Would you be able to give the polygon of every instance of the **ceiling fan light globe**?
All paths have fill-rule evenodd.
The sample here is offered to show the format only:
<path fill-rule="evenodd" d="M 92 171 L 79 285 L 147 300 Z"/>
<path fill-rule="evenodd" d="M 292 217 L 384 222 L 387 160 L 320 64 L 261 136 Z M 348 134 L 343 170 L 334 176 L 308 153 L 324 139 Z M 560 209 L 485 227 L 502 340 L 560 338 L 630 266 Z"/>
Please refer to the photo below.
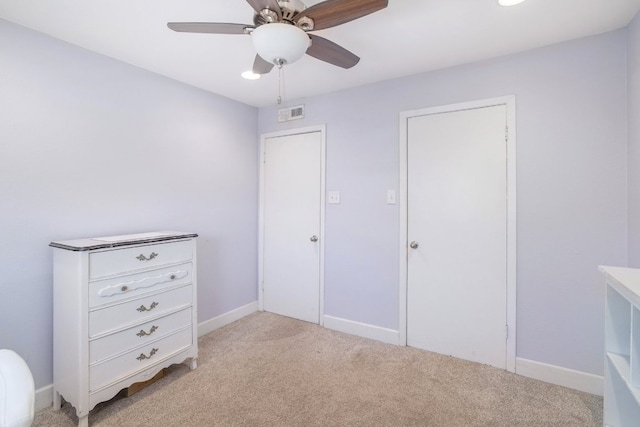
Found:
<path fill-rule="evenodd" d="M 256 51 L 259 56 L 266 61 L 279 65 L 283 63 L 290 64 L 301 58 L 305 53 L 309 46 L 310 40 L 307 34 L 301 29 L 291 24 L 279 23 L 271 23 L 259 26 L 251 34 L 253 44 Z"/>

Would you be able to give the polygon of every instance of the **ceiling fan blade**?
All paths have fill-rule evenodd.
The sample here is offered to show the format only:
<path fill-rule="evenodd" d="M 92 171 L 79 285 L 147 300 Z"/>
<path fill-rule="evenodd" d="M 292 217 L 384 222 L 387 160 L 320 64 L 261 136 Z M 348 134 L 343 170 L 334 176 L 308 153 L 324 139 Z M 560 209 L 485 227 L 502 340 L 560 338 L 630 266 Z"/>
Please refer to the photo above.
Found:
<path fill-rule="evenodd" d="M 319 30 L 339 25 L 367 15 L 387 7 L 389 0 L 326 0 L 302 11 L 294 17 L 294 21 L 298 21 L 303 17 L 311 18 L 314 22 L 313 30 Z"/>
<path fill-rule="evenodd" d="M 247 34 L 246 29 L 251 29 L 256 28 L 252 25 L 245 24 L 225 23 L 190 22 L 170 22 L 166 25 L 171 29 L 178 32 L 202 33 L 225 34 Z"/>
<path fill-rule="evenodd" d="M 326 39 L 312 34 L 308 34 L 311 39 L 311 46 L 307 49 L 306 54 L 331 64 L 347 69 L 353 67 L 359 62 L 360 58 L 344 48 Z"/>
<path fill-rule="evenodd" d="M 274 64 L 266 61 L 258 55 L 256 55 L 253 66 L 252 72 L 255 74 L 260 74 L 260 75 L 269 73 L 274 66 Z"/>
<path fill-rule="evenodd" d="M 282 18 L 281 10 L 277 0 L 246 0 L 256 12 L 256 13 L 260 14 L 261 10 L 268 9 L 276 13 L 279 22 Z"/>

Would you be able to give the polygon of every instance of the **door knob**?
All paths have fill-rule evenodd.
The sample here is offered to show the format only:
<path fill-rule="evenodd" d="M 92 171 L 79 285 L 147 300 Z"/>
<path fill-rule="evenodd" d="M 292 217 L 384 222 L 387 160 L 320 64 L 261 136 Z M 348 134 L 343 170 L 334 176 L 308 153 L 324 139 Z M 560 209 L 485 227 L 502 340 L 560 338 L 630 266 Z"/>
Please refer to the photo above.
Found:
<path fill-rule="evenodd" d="M 409 246 L 413 249 L 417 249 L 419 247 L 419 243 L 415 241 L 412 241 Z"/>
<path fill-rule="evenodd" d="M 316 242 L 318 241 L 318 237 L 316 235 L 312 235 L 314 236 L 311 236 L 310 241 L 312 242 Z"/>

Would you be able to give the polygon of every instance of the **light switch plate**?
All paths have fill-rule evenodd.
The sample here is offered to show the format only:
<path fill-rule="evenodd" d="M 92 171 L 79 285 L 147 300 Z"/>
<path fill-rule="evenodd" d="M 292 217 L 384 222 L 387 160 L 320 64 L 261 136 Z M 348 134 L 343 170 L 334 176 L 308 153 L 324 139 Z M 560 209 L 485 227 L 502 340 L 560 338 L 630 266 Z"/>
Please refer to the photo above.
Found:
<path fill-rule="evenodd" d="M 396 204 L 396 191 L 391 189 L 389 190 L 387 190 L 387 204 L 392 204 L 390 205 Z"/>
<path fill-rule="evenodd" d="M 340 204 L 340 191 L 329 191 L 328 194 L 328 203 L 331 204 Z"/>

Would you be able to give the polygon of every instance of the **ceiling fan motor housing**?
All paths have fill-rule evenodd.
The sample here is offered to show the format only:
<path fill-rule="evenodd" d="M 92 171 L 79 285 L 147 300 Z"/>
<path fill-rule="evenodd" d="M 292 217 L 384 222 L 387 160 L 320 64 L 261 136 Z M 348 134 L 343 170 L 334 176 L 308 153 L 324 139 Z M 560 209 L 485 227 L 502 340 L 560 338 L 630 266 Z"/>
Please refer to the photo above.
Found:
<path fill-rule="evenodd" d="M 279 0 L 278 3 L 281 9 L 283 20 L 290 21 L 288 22 L 293 22 L 293 18 L 300 12 L 307 8 L 302 1 L 298 0 Z"/>
<path fill-rule="evenodd" d="M 280 0 L 277 2 L 280 9 L 282 18 L 280 22 L 294 23 L 294 17 L 307 7 L 299 0 Z M 255 25 L 258 26 L 274 22 L 278 22 L 276 12 L 267 8 L 255 13 L 253 21 Z M 305 30 L 309 30 L 309 28 L 298 25 Z"/>

